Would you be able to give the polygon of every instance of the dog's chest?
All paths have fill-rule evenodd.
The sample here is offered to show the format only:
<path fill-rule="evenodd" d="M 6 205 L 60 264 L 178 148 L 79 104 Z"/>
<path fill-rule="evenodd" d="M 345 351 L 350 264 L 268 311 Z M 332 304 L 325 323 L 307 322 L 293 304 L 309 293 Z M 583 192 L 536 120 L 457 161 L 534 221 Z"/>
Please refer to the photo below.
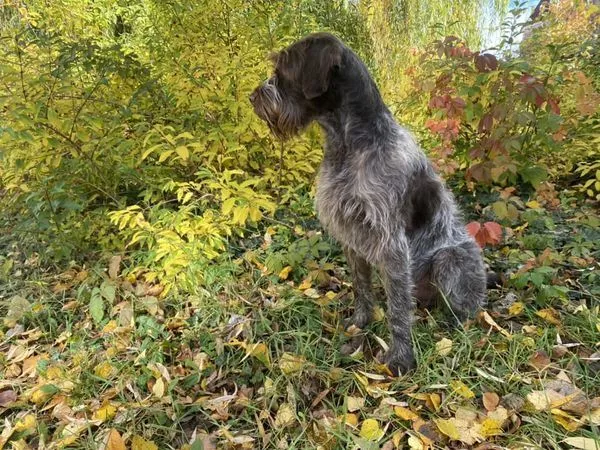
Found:
<path fill-rule="evenodd" d="M 333 167 L 327 164 L 322 164 L 317 181 L 317 191 L 315 205 L 320 222 L 327 231 L 341 243 L 354 247 L 354 242 L 358 235 L 364 235 L 364 229 L 375 230 L 385 221 L 385 216 L 389 211 L 389 203 L 386 193 L 382 192 L 373 182 L 350 168 Z"/>

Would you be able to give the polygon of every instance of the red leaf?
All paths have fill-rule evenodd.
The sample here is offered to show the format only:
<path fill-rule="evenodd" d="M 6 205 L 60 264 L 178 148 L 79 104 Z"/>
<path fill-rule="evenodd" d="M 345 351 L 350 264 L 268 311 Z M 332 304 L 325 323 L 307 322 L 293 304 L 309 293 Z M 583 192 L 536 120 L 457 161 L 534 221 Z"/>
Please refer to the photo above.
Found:
<path fill-rule="evenodd" d="M 486 222 L 482 225 L 478 222 L 471 222 L 465 226 L 468 233 L 473 236 L 477 243 L 482 248 L 489 244 L 495 245 L 500 243 L 502 238 L 502 229 L 500 225 L 494 222 Z"/>
<path fill-rule="evenodd" d="M 486 231 L 488 236 L 487 243 L 494 245 L 499 244 L 502 239 L 502 227 L 498 223 L 494 222 L 485 222 L 483 227 Z"/>
<path fill-rule="evenodd" d="M 481 247 L 482 247 L 486 244 L 482 245 L 477 239 L 477 237 L 481 229 L 481 224 L 478 222 L 473 221 L 466 225 L 467 232 L 476 240 Z"/>
<path fill-rule="evenodd" d="M 480 120 L 478 127 L 478 132 L 481 133 L 486 133 L 490 131 L 493 125 L 493 117 L 490 113 L 486 113 Z"/>

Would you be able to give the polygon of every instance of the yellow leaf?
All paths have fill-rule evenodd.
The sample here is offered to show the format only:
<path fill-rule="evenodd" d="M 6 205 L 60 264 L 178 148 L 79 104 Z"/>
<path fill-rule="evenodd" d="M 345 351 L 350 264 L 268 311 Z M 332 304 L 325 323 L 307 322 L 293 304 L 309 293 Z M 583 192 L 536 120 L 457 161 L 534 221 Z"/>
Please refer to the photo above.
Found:
<path fill-rule="evenodd" d="M 114 369 L 111 364 L 107 361 L 103 361 L 103 362 L 97 365 L 94 369 L 94 373 L 99 377 L 104 379 L 108 379 L 113 373 Z"/>
<path fill-rule="evenodd" d="M 527 201 L 526 206 L 529 208 L 533 209 L 537 209 L 541 208 L 541 206 L 539 202 L 535 200 L 532 200 L 528 202 Z"/>
<path fill-rule="evenodd" d="M 555 309 L 551 308 L 548 308 L 540 310 L 535 313 L 544 320 L 554 325 L 561 325 L 561 323 L 560 318 L 558 313 Z"/>
<path fill-rule="evenodd" d="M 106 450 L 126 450 L 125 444 L 119 432 L 115 429 L 111 429 L 109 433 L 107 441 Z"/>
<path fill-rule="evenodd" d="M 256 358 L 268 367 L 270 367 L 271 362 L 270 361 L 270 356 L 268 347 L 264 343 L 261 342 L 253 344 L 245 344 L 246 352 L 247 352 L 246 356 L 252 356 Z"/>
<path fill-rule="evenodd" d="M 361 424 L 361 429 L 359 434 L 362 438 L 373 441 L 377 441 L 383 437 L 384 433 L 380 427 L 378 421 L 375 419 L 367 419 Z"/>
<path fill-rule="evenodd" d="M 284 353 L 280 359 L 279 363 L 279 367 L 284 374 L 289 375 L 294 373 L 301 372 L 305 365 L 307 361 L 302 356 L 295 355 L 288 353 Z"/>
<path fill-rule="evenodd" d="M 452 350 L 453 343 L 451 339 L 444 338 L 439 341 L 435 345 L 437 353 L 441 356 L 445 356 L 449 354 Z"/>
<path fill-rule="evenodd" d="M 187 147 L 188 146 L 178 146 L 175 150 L 175 151 L 184 161 L 188 160 L 190 155 L 189 150 Z"/>
<path fill-rule="evenodd" d="M 589 414 L 584 416 L 585 419 L 591 424 L 596 425 L 600 425 L 600 408 L 597 408 L 589 413 Z"/>
<path fill-rule="evenodd" d="M 441 432 L 453 440 L 460 440 L 460 435 L 455 423 L 455 419 L 433 419 L 436 425 L 440 432 Z"/>
<path fill-rule="evenodd" d="M 399 406 L 395 406 L 397 407 L 394 407 L 394 411 L 397 416 L 404 420 L 415 420 L 419 418 L 419 415 L 407 408 Z"/>
<path fill-rule="evenodd" d="M 57 448 L 63 448 L 72 444 L 76 441 L 81 433 L 85 430 L 89 429 L 90 423 L 85 419 L 72 419 L 61 431 L 59 435 L 60 438 L 54 442 Z"/>
<path fill-rule="evenodd" d="M 134 435 L 132 441 L 131 450 L 158 450 L 158 446 L 151 441 L 148 441 L 141 437 L 137 435 Z"/>
<path fill-rule="evenodd" d="M 98 420 L 104 422 L 111 419 L 115 416 L 117 409 L 115 406 L 110 403 L 106 403 L 96 411 L 94 412 L 93 417 L 94 420 Z"/>
<path fill-rule="evenodd" d="M 578 449 L 585 450 L 596 450 L 600 449 L 600 440 L 590 438 L 580 437 L 570 437 L 562 441 L 569 445 Z"/>
<path fill-rule="evenodd" d="M 519 315 L 524 309 L 524 304 L 521 302 L 515 302 L 509 307 L 508 311 L 510 315 L 515 316 Z"/>
<path fill-rule="evenodd" d="M 583 422 L 574 417 L 567 413 L 559 409 L 555 408 L 551 410 L 553 419 L 559 424 L 566 430 L 570 432 L 574 432 L 583 425 Z"/>
<path fill-rule="evenodd" d="M 278 275 L 280 279 L 285 280 L 287 279 L 289 275 L 292 270 L 292 267 L 290 266 L 286 266 L 280 271 Z"/>
<path fill-rule="evenodd" d="M 39 404 L 43 403 L 49 399 L 52 395 L 51 393 L 45 391 L 40 388 L 39 388 L 35 390 L 34 390 L 30 398 L 31 402 L 32 402 L 39 405 Z"/>
<path fill-rule="evenodd" d="M 156 397 L 161 398 L 164 396 L 165 391 L 165 387 L 164 382 L 162 378 L 158 378 L 152 388 L 153 393 Z"/>
<path fill-rule="evenodd" d="M 357 427 L 358 425 L 358 417 L 356 414 L 350 413 L 348 414 L 342 415 L 338 417 L 338 420 L 343 423 L 347 425 L 349 425 L 353 427 Z"/>
<path fill-rule="evenodd" d="M 290 403 L 283 403 L 279 408 L 275 420 L 275 428 L 279 429 L 288 427 L 294 424 L 296 420 L 295 410 Z"/>
<path fill-rule="evenodd" d="M 363 408 L 365 403 L 365 399 L 361 397 L 356 397 L 348 396 L 347 399 L 347 408 L 348 412 L 354 412 L 359 410 Z"/>
<path fill-rule="evenodd" d="M 502 423 L 492 418 L 487 417 L 481 424 L 481 428 L 480 432 L 483 437 L 487 437 L 499 435 L 503 433 L 502 427 Z"/>
<path fill-rule="evenodd" d="M 454 380 L 450 382 L 450 386 L 453 390 L 455 392 L 461 396 L 467 399 L 474 398 L 475 394 L 470 390 L 468 386 L 465 385 L 462 381 L 458 380 Z"/>
<path fill-rule="evenodd" d="M 425 447 L 422 441 L 417 437 L 413 435 L 410 435 L 408 439 L 408 444 L 410 449 L 413 450 L 423 450 L 426 448 Z"/>
<path fill-rule="evenodd" d="M 311 285 L 312 281 L 310 277 L 304 279 L 300 285 L 298 287 L 299 290 L 303 291 L 310 288 L 312 284 Z"/>
<path fill-rule="evenodd" d="M 411 397 L 416 399 L 425 401 L 426 405 L 431 411 L 435 411 L 439 410 L 441 403 L 441 398 L 439 394 L 435 393 L 417 393 L 415 394 L 407 394 Z"/>
<path fill-rule="evenodd" d="M 482 316 L 485 322 L 493 329 L 499 332 L 505 336 L 509 338 L 511 337 L 511 334 L 506 330 L 498 325 L 497 323 L 490 315 L 487 311 L 483 311 Z"/>
<path fill-rule="evenodd" d="M 105 333 L 110 333 L 114 331 L 117 327 L 118 325 L 116 321 L 117 320 L 111 320 L 103 327 L 102 332 Z"/>
<path fill-rule="evenodd" d="M 37 424 L 37 420 L 35 415 L 31 414 L 27 414 L 27 415 L 23 417 L 17 421 L 14 427 L 14 432 L 33 431 Z"/>

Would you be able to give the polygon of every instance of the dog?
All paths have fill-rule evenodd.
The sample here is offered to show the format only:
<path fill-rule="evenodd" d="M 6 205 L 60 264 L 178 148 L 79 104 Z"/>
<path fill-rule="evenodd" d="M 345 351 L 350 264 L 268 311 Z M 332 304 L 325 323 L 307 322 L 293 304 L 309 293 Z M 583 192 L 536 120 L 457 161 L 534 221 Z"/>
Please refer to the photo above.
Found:
<path fill-rule="evenodd" d="M 274 74 L 251 93 L 250 100 L 256 114 L 265 121 L 276 136 L 284 140 L 298 134 L 314 120 L 320 125 L 326 137 L 324 155 L 317 179 L 316 210 L 323 227 L 343 246 L 353 281 L 355 308 L 349 323 L 363 329 L 372 317 L 374 301 L 371 285 L 372 266 L 379 269 L 387 297 L 387 311 L 391 341 L 383 360 L 393 374 L 403 374 L 416 367 L 411 337 L 414 297 L 420 302 L 430 302 L 442 294 L 458 320 L 465 320 L 484 305 L 486 297 L 486 276 L 480 248 L 466 230 L 453 197 L 409 132 L 397 123 L 383 101 L 379 91 L 367 68 L 357 55 L 338 38 L 328 33 L 316 33 L 307 36 L 272 56 Z"/>

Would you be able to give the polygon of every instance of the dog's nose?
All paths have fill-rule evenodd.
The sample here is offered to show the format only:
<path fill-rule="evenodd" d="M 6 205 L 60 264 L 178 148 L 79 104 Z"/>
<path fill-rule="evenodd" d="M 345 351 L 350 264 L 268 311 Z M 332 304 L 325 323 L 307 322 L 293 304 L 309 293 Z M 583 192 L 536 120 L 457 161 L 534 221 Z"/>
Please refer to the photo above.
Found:
<path fill-rule="evenodd" d="M 254 102 L 257 96 L 257 92 L 255 91 L 254 91 L 250 94 L 249 99 L 251 103 L 255 103 Z"/>

